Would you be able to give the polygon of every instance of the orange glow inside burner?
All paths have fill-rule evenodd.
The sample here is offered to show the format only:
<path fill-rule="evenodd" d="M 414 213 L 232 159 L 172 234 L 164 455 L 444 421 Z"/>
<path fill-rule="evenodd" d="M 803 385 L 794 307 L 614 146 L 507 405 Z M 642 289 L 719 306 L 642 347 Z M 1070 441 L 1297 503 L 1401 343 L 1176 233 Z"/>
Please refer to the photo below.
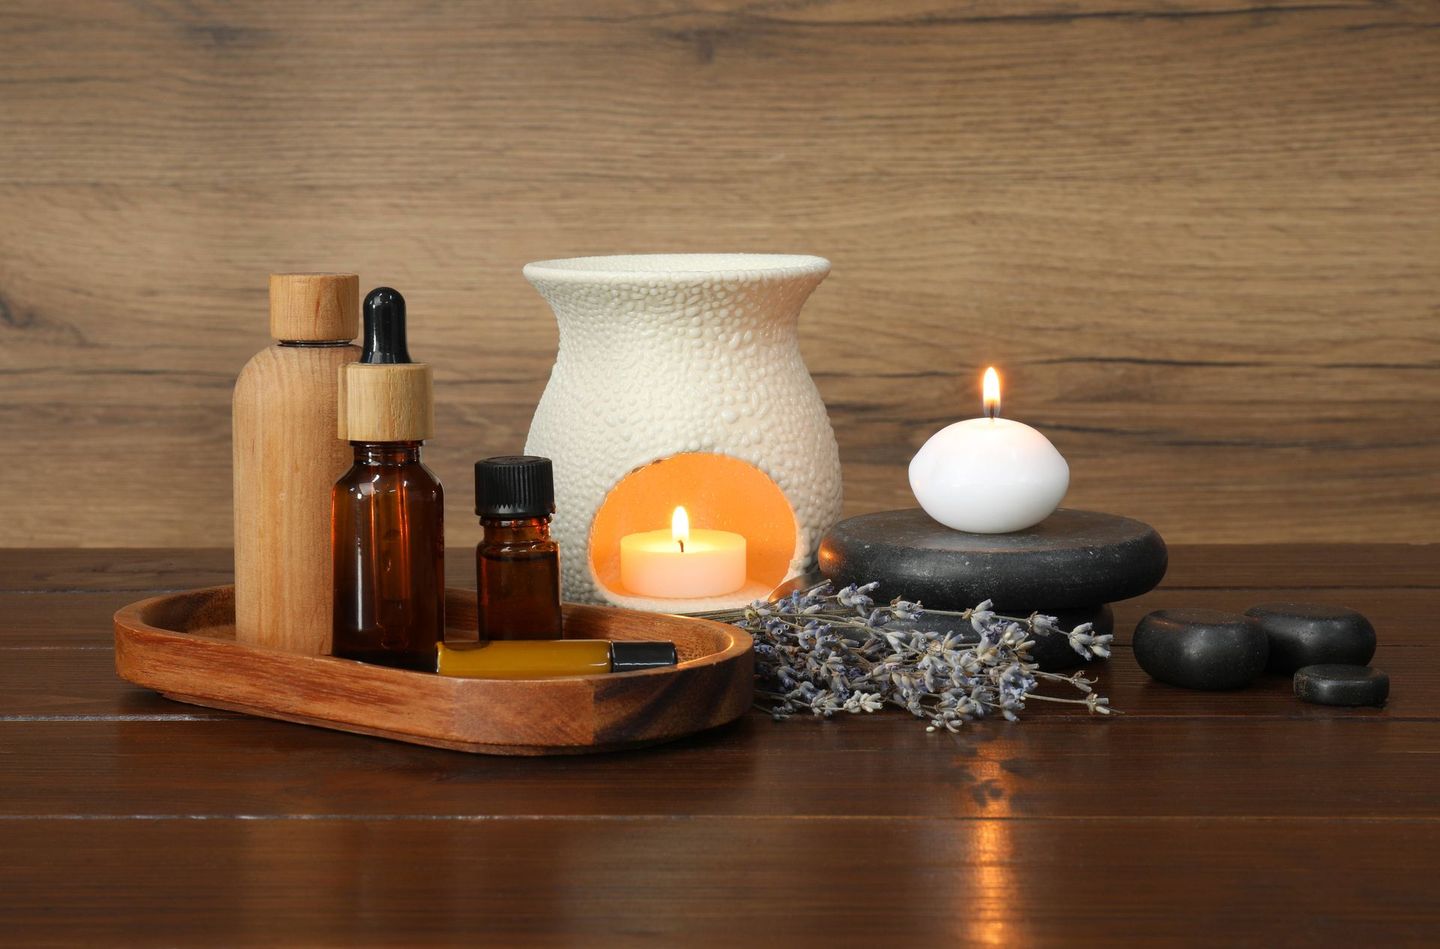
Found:
<path fill-rule="evenodd" d="M 591 528 L 589 558 L 598 583 L 609 592 L 628 594 L 621 583 L 620 542 L 625 535 L 670 528 L 676 507 L 684 506 L 692 528 L 731 531 L 746 539 L 746 566 L 749 582 L 770 588 L 785 580 L 796 551 L 798 528 L 791 506 L 779 487 L 758 468 L 732 457 L 713 453 L 692 452 L 673 455 L 632 471 L 611 490 L 595 515 Z"/>

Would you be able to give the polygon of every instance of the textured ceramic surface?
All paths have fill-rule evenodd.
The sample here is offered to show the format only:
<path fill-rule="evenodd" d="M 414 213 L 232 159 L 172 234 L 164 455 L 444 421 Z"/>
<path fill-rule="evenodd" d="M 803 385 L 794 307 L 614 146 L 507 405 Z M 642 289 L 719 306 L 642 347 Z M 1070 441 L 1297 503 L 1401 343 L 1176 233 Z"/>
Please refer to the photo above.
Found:
<path fill-rule="evenodd" d="M 552 306 L 560 328 L 557 360 L 532 422 L 525 452 L 550 457 L 555 465 L 557 504 L 554 532 L 561 544 L 564 596 L 570 601 L 605 602 L 588 558 L 590 523 L 609 490 L 632 470 L 679 452 L 711 452 L 739 458 L 766 473 L 790 502 L 798 527 L 791 572 L 808 568 L 821 535 L 841 514 L 841 484 L 838 451 L 827 413 L 799 352 L 796 330 L 800 308 L 829 271 L 829 261 L 811 256 L 726 254 L 593 257 L 530 263 L 523 273 Z"/>

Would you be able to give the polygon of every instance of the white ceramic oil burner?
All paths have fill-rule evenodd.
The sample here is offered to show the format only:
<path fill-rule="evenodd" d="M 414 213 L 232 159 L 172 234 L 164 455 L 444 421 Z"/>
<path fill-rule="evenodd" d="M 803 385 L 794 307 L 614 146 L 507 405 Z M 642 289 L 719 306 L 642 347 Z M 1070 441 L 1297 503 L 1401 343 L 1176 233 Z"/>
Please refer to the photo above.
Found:
<path fill-rule="evenodd" d="M 796 323 L 802 305 L 831 269 L 828 260 L 808 255 L 683 254 L 575 258 L 530 263 L 523 273 L 551 305 L 559 325 L 558 357 L 534 417 L 525 451 L 553 459 L 557 492 L 554 534 L 561 543 L 564 598 L 675 612 L 694 612 L 742 605 L 811 566 L 819 537 L 841 514 L 841 475 L 836 442 L 823 403 L 799 352 Z M 645 577 L 643 593 L 625 587 L 624 576 Z M 734 566 L 737 555 L 745 558 L 743 576 Z"/>

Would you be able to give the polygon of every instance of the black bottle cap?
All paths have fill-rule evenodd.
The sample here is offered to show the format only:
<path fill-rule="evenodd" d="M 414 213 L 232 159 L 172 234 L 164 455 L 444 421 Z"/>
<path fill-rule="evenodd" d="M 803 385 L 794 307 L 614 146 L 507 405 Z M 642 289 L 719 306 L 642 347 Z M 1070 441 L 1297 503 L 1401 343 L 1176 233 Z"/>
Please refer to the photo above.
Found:
<path fill-rule="evenodd" d="M 611 645 L 612 672 L 616 673 L 674 666 L 678 663 L 677 650 L 672 642 L 650 641 L 613 641 Z"/>
<path fill-rule="evenodd" d="M 373 289 L 366 297 L 362 306 L 364 325 L 363 351 L 359 362 L 371 364 L 407 364 L 412 362 L 408 350 L 406 332 L 406 305 L 403 296 L 397 291 L 387 286 Z"/>
<path fill-rule="evenodd" d="M 547 457 L 523 456 L 495 456 L 475 463 L 474 469 L 476 500 L 476 514 L 484 517 L 519 518 L 548 516 L 555 511 L 552 462 Z"/>

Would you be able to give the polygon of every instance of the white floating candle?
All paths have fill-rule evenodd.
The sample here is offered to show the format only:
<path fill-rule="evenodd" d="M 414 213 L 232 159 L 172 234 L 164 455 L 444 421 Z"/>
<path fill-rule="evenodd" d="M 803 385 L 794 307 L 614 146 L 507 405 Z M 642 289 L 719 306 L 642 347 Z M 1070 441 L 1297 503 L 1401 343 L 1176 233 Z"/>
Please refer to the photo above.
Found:
<path fill-rule="evenodd" d="M 747 582 L 745 537 L 737 533 L 706 529 L 690 529 L 686 509 L 677 506 L 672 517 L 671 529 L 630 534 L 620 538 L 621 584 L 632 594 L 660 598 L 693 598 L 725 595 L 741 589 Z"/>
<path fill-rule="evenodd" d="M 983 398 L 986 416 L 953 423 L 932 436 L 916 454 L 909 465 L 909 481 L 916 499 L 929 516 L 950 528 L 975 533 L 1006 533 L 1025 529 L 1045 519 L 1058 507 L 1068 488 L 1069 470 L 1066 461 L 1042 433 L 1023 423 L 999 418 L 1000 395 L 998 375 L 992 367 L 985 372 Z"/>

